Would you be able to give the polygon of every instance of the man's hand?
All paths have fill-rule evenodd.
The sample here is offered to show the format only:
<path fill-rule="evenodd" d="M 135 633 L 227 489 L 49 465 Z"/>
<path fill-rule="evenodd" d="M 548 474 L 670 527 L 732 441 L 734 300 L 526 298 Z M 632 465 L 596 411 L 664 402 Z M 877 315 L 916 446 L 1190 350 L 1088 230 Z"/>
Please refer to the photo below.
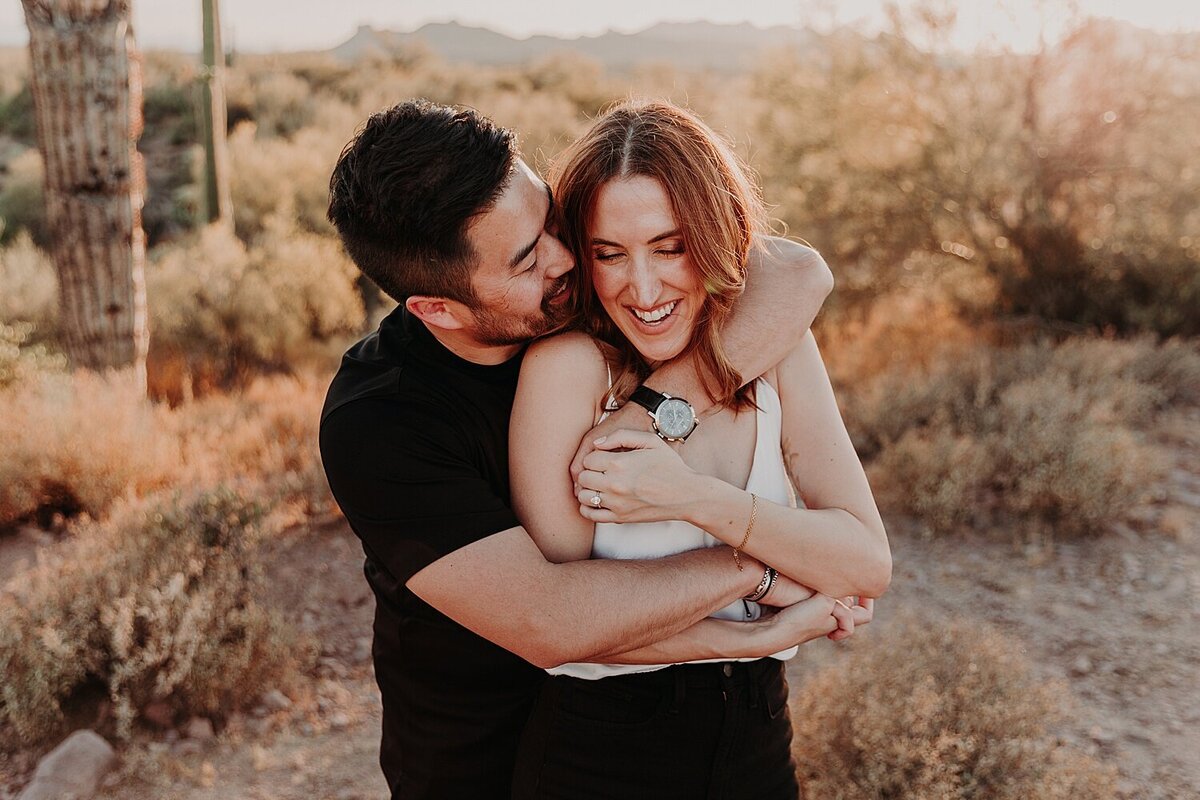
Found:
<path fill-rule="evenodd" d="M 583 459 L 583 468 L 576 482 L 576 495 L 580 505 L 580 514 L 590 521 L 613 523 L 648 522 L 683 519 L 686 505 L 698 492 L 689 481 L 698 475 L 685 464 L 676 452 L 655 434 L 622 429 L 596 442 L 595 449 Z"/>
<path fill-rule="evenodd" d="M 584 459 L 596 449 L 595 440 L 611 436 L 620 430 L 651 432 L 652 428 L 650 416 L 645 409 L 635 403 L 627 403 L 620 408 L 612 412 L 602 421 L 594 427 L 583 437 L 570 466 L 572 480 L 578 489 L 580 474 L 584 471 Z"/>

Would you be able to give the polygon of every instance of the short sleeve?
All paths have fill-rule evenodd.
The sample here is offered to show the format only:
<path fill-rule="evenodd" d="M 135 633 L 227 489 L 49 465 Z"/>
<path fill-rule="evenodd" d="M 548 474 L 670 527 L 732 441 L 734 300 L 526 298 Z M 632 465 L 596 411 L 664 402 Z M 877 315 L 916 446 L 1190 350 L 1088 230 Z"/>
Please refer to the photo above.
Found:
<path fill-rule="evenodd" d="M 338 408 L 322 422 L 320 438 L 322 461 L 335 498 L 368 554 L 402 585 L 421 569 L 455 550 L 519 524 L 506 498 L 484 476 L 470 443 L 435 407 L 415 404 L 398 409 L 396 404 L 374 399 L 362 399 Z"/>

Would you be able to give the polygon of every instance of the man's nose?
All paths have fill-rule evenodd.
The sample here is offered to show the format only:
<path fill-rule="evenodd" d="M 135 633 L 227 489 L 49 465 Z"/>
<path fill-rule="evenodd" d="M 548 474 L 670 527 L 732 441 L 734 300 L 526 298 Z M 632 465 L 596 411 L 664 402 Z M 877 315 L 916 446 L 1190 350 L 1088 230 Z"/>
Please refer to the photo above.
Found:
<path fill-rule="evenodd" d="M 559 241 L 556 237 L 552 237 L 552 246 L 553 248 L 550 267 L 547 270 L 547 277 L 551 279 L 556 279 L 569 272 L 575 267 L 575 261 L 569 249 Z"/>

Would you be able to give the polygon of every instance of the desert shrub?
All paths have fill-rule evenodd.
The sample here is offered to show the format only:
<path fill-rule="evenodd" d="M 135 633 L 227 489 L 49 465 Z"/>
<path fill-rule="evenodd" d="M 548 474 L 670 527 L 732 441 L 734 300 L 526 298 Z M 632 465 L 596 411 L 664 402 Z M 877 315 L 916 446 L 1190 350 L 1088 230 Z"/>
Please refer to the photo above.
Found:
<path fill-rule="evenodd" d="M 199 137 L 199 121 L 197 117 L 200 104 L 200 88 L 195 75 L 190 74 L 176 75 L 169 69 L 155 76 L 157 80 L 145 86 L 143 115 L 147 139 L 160 138 L 173 146 L 183 146 L 196 143 Z"/>
<path fill-rule="evenodd" d="M 289 137 L 311 124 L 314 115 L 315 103 L 311 86 L 307 81 L 287 71 L 269 71 L 255 77 L 253 84 L 254 101 L 252 114 L 259 136 L 274 136 Z"/>
<path fill-rule="evenodd" d="M 935 336 L 928 341 L 925 362 L 902 359 L 895 365 L 848 380 L 846 409 L 860 454 L 869 457 L 910 429 L 919 429 L 944 420 L 964 431 L 987 427 L 1001 392 L 1011 385 L 1052 374 L 1061 376 L 1070 395 L 1076 396 L 1099 423 L 1107 420 L 1140 428 L 1151 421 L 1154 412 L 1174 403 L 1194 402 L 1200 394 L 1200 348 L 1182 339 L 1159 344 L 1148 338 L 1119 341 L 1087 337 L 1074 337 L 1059 343 L 1027 343 L 1010 347 L 992 347 L 980 340 L 968 346 L 945 347 Z M 837 375 L 846 372 L 838 366 Z"/>
<path fill-rule="evenodd" d="M 0 424 L 0 527 L 30 517 L 45 522 L 52 513 L 74 514 L 81 511 L 97 517 L 119 497 L 128 493 L 140 494 L 164 486 L 176 469 L 177 449 L 158 435 L 160 412 L 141 397 L 134 381 L 123 375 L 103 376 L 88 373 L 68 374 L 39 370 L 27 380 L 17 381 L 0 390 L 0 403 L 5 411 Z"/>
<path fill-rule="evenodd" d="M 29 146 L 34 146 L 36 137 L 36 127 L 31 89 L 26 76 L 22 75 L 18 78 L 23 81 L 16 91 L 6 96 L 0 95 L 0 132 L 9 136 Z"/>
<path fill-rule="evenodd" d="M 332 235 L 332 229 L 326 219 L 329 177 L 343 146 L 353 133 L 353 129 L 332 133 L 314 128 L 303 129 L 289 139 L 259 137 L 254 123 L 241 123 L 233 130 L 228 141 L 231 166 L 230 180 L 236 230 L 239 236 L 249 241 L 263 231 L 268 220 L 276 217 L 293 218 L 302 229 Z"/>
<path fill-rule="evenodd" d="M 625 89 L 626 84 L 605 74 L 603 65 L 594 59 L 579 53 L 565 50 L 548 53 L 522 66 L 521 70 L 528 81 L 530 91 L 562 97 L 572 105 L 574 118 L 587 114 L 592 114 L 621 94 Z"/>
<path fill-rule="evenodd" d="M 834 310 L 830 313 L 823 313 L 817 324 L 818 341 L 832 381 L 839 394 L 854 393 L 867 386 L 878 376 L 892 370 L 899 372 L 924 371 L 953 353 L 973 349 L 983 340 L 982 332 L 962 318 L 955 306 L 938 297 L 922 292 L 897 292 L 879 297 L 867 307 Z"/>
<path fill-rule="evenodd" d="M 848 659 L 813 676 L 793 693 L 794 753 L 807 796 L 831 800 L 988 798 L 992 800 L 1085 797 L 1097 800 L 1116 797 L 1115 771 L 1055 742 L 1051 730 L 1066 717 L 1061 694 L 1034 674 L 1018 643 L 972 623 L 937 620 L 892 623 L 885 634 L 855 643 Z"/>
<path fill-rule="evenodd" d="M 946 532 L 962 525 L 986 526 L 1013 515 L 1037 527 L 1068 534 L 1096 531 L 1148 500 L 1164 466 L 1139 433 L 1150 424 L 1156 411 L 1171 403 L 1191 401 L 1200 382 L 1200 354 L 1193 345 L 1174 341 L 1159 345 L 1148 339 L 1124 341 L 1078 338 L 1057 345 L 1048 343 L 999 348 L 980 343 L 968 348 L 950 348 L 926 366 L 892 368 L 859 382 L 841 396 L 848 424 L 883 505 L 920 517 L 934 532 Z"/>
<path fill-rule="evenodd" d="M 263 509 L 236 492 L 225 488 L 205 493 L 182 495 L 154 504 L 131 504 L 105 524 L 93 524 L 86 534 L 10 583 L 0 597 L 0 668 L 6 677 L 0 690 L 0 735 L 30 745 L 56 736 L 72 714 L 87 714 L 98 694 L 113 702 L 118 735 L 128 736 L 139 711 L 151 702 L 166 703 L 180 714 L 221 714 L 256 696 L 265 685 L 285 679 L 297 666 L 297 642 L 277 616 L 254 601 L 261 576 L 254 556 Z"/>
<path fill-rule="evenodd" d="M 1186 339 L 1172 339 L 1158 344 L 1150 337 L 1119 341 L 1086 337 L 1077 337 L 1066 341 L 1053 352 L 1053 365 L 1066 372 L 1074 383 L 1094 385 L 1098 392 L 1104 388 L 1097 380 L 1096 373 L 1105 373 L 1117 380 L 1133 382 L 1147 387 L 1154 411 L 1176 404 L 1200 404 L 1200 343 Z M 1149 414 L 1137 418 L 1137 423 L 1148 421 Z"/>
<path fill-rule="evenodd" d="M 993 311 L 1056 320 L 1100 330 L 1192 336 L 1198 323 L 1200 239 L 1195 236 L 1200 175 L 1186 154 L 1193 148 L 1187 122 L 1200 110 L 1196 49 L 1168 39 L 1140 38 L 1110 21 L 1091 20 L 1034 57 L 1013 53 L 984 52 L 948 62 L 930 42 L 948 44 L 954 25 L 946 16 L 916 7 L 890 15 L 890 34 L 869 38 L 847 29 L 831 32 L 809 47 L 770 54 L 750 76 L 740 123 L 758 150 L 766 197 L 793 229 L 818 245 L 839 271 L 839 302 L 855 306 L 920 277 L 904 268 L 914 255 L 949 254 L 978 274 L 994 279 L 999 301 Z"/>
<path fill-rule="evenodd" d="M 306 375 L 259 378 L 245 388 L 229 394 L 214 395 L 175 409 L 166 419 L 164 435 L 179 442 L 184 480 L 192 485 L 209 485 L 236 479 L 256 485 L 256 495 L 274 507 L 286 503 L 305 516 L 328 512 L 334 507 L 322 469 L 317 446 L 317 432 L 327 381 Z"/>
<path fill-rule="evenodd" d="M 1162 471 L 1162 464 L 1131 430 L 1111 421 L 1059 375 L 1012 384 L 1001 391 L 978 429 L 960 433 L 940 419 L 923 430 L 909 430 L 889 445 L 868 469 L 883 504 L 919 516 L 934 532 L 948 532 L 965 523 L 982 529 L 1014 515 L 1038 528 L 1065 534 L 1097 532 L 1147 500 Z"/>
<path fill-rule="evenodd" d="M 0 324 L 21 321 L 31 323 L 39 334 L 47 334 L 53 330 L 57 320 L 58 308 L 58 293 L 57 276 L 49 256 L 35 245 L 29 232 L 22 229 L 6 246 L 0 247 Z"/>
<path fill-rule="evenodd" d="M 4 328 L 0 327 L 0 404 L 5 410 L 0 426 L 0 529 L 26 519 L 48 524 L 55 514 L 103 517 L 120 499 L 142 497 L 170 486 L 212 487 L 235 480 L 254 487 L 257 496 L 273 507 L 283 505 L 303 516 L 328 512 L 333 507 L 317 453 L 317 426 L 327 381 L 309 376 L 260 378 L 229 394 L 217 394 L 171 408 L 147 402 L 125 377 L 63 372 L 62 358 L 46 354 L 25 356 L 13 368 L 5 359 Z M 3 377 L 10 371 L 20 376 L 5 387 Z"/>
<path fill-rule="evenodd" d="M 13 384 L 22 383 L 42 374 L 60 372 L 66 368 L 66 357 L 42 343 L 33 344 L 30 337 L 35 327 L 29 323 L 18 322 L 11 324 L 6 324 L 0 319 L 0 391 Z"/>
<path fill-rule="evenodd" d="M 277 216 L 250 248 L 221 227 L 209 227 L 186 242 L 161 248 L 146 271 L 153 347 L 179 353 L 199 364 L 214 364 L 227 383 L 261 370 L 295 369 L 315 360 L 327 361 L 336 340 L 361 328 L 364 310 L 354 282 L 356 271 L 334 240 L 297 230 Z"/>
<path fill-rule="evenodd" d="M 31 148 L 24 151 L 7 163 L 8 176 L 0 186 L 0 243 L 6 243 L 23 230 L 27 230 L 39 245 L 46 246 L 49 238 L 43 198 L 43 166 L 41 157 L 36 149 Z"/>

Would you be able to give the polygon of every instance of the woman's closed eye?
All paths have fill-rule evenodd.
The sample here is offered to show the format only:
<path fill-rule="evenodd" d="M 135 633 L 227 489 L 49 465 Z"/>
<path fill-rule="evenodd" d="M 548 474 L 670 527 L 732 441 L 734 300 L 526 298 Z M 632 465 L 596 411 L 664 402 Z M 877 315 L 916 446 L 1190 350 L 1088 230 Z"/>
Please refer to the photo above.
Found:
<path fill-rule="evenodd" d="M 682 246 L 672 247 L 653 250 L 654 255 L 660 257 L 671 258 L 683 255 L 686 251 Z M 595 260 L 605 263 L 611 263 L 624 256 L 624 253 L 616 252 L 598 252 L 594 254 Z"/>

